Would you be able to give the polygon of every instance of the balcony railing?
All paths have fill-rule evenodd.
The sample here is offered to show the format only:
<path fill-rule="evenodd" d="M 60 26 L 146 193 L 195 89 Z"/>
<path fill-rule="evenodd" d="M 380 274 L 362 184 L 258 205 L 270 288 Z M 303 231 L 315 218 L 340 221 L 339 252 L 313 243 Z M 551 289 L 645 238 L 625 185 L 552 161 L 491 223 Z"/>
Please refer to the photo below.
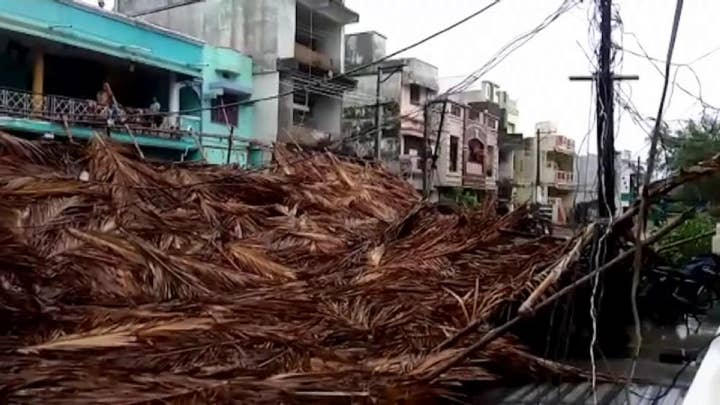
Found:
<path fill-rule="evenodd" d="M 82 120 L 103 120 L 94 110 L 92 106 L 92 100 L 75 99 L 66 97 L 58 96 L 40 95 L 31 93 L 5 89 L 0 89 L 0 111 L 4 113 L 15 115 L 25 115 L 46 118 L 56 120 L 63 120 L 63 118 L 73 121 Z"/>
<path fill-rule="evenodd" d="M 556 184 L 563 185 L 573 185 L 574 183 L 574 172 L 556 170 L 555 175 L 555 180 Z"/>
<path fill-rule="evenodd" d="M 575 141 L 571 139 L 564 136 L 555 136 L 555 142 L 554 149 L 558 151 L 568 152 L 573 154 L 575 150 Z"/>
<path fill-rule="evenodd" d="M 0 89 L 0 114 L 24 118 L 30 118 L 82 126 L 99 127 L 105 127 L 109 124 L 110 110 L 107 106 L 100 105 L 93 100 L 72 98 L 63 96 L 35 94 L 28 92 L 6 89 Z M 187 132 L 173 128 L 168 128 L 167 119 L 160 123 L 156 122 L 157 116 L 148 113 L 148 109 L 122 107 L 113 115 L 113 128 L 122 131 L 129 129 L 142 134 L 168 138 L 177 138 Z M 195 122 L 193 126 L 197 126 Z"/>

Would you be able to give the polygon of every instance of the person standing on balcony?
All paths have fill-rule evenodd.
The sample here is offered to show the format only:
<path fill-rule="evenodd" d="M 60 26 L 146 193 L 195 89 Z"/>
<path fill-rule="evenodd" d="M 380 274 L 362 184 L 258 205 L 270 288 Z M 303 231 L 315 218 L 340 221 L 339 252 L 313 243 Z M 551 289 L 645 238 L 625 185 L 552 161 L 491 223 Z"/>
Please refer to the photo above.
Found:
<path fill-rule="evenodd" d="M 150 113 L 152 114 L 153 124 L 154 127 L 157 128 L 161 127 L 163 122 L 163 117 L 160 113 L 161 108 L 161 104 L 159 102 L 156 97 L 153 97 L 153 101 L 149 108 Z"/>

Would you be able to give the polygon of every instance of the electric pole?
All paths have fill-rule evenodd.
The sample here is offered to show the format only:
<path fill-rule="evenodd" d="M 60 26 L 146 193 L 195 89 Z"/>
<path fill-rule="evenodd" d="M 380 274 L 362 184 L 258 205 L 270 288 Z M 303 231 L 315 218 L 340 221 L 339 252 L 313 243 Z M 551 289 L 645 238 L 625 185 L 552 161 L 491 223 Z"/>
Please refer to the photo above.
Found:
<path fill-rule="evenodd" d="M 381 159 L 381 145 L 383 130 L 383 110 L 385 103 L 381 102 L 382 96 L 382 84 L 389 79 L 396 73 L 401 72 L 406 65 L 404 64 L 405 63 L 391 66 L 378 66 L 377 69 L 376 92 L 375 115 L 376 138 L 374 144 L 374 151 L 375 157 L 379 162 Z M 385 78 L 382 78 L 384 69 L 392 69 Z"/>
<path fill-rule="evenodd" d="M 383 130 L 382 125 L 382 106 L 381 102 L 382 90 L 382 66 L 378 66 L 377 69 L 376 94 L 375 128 L 377 129 L 376 133 L 375 148 L 375 157 L 379 162 L 381 159 L 381 143 Z"/>
<path fill-rule="evenodd" d="M 601 40 L 599 56 L 599 74 L 597 86 L 597 99 L 596 116 L 598 136 L 597 140 L 598 158 L 598 173 L 602 174 L 602 180 L 598 182 L 598 195 L 599 213 L 601 217 L 613 217 L 616 211 L 615 200 L 615 171 L 614 126 L 614 92 L 612 74 L 610 65 L 611 61 L 612 30 L 611 25 L 611 6 L 612 0 L 599 0 L 599 5 L 601 16 L 600 28 L 601 34 Z"/>
<path fill-rule="evenodd" d="M 636 177 L 634 187 L 635 197 L 636 199 L 640 197 L 640 190 L 641 168 L 641 159 L 639 153 L 637 159 L 636 173 Z"/>
<path fill-rule="evenodd" d="M 429 115 L 428 111 L 429 107 L 429 103 L 425 103 L 423 110 L 423 145 L 421 159 L 422 157 L 422 178 L 423 196 L 427 198 L 430 194 L 429 190 L 428 161 L 429 132 L 429 123 L 428 121 Z"/>
<path fill-rule="evenodd" d="M 541 154 L 540 150 L 541 146 L 541 142 L 540 137 L 541 133 L 540 129 L 536 129 L 536 142 L 535 161 L 536 165 L 535 188 L 535 203 L 542 203 L 541 168 L 541 164 L 540 160 Z"/>
<path fill-rule="evenodd" d="M 601 40 L 598 58 L 598 71 L 592 76 L 571 76 L 570 81 L 595 81 L 597 92 L 596 103 L 598 166 L 599 177 L 597 194 L 598 204 L 598 210 L 600 217 L 607 218 L 615 215 L 616 209 L 615 188 L 616 184 L 615 175 L 614 122 L 614 82 L 624 80 L 639 80 L 637 75 L 626 76 L 622 75 L 615 75 L 612 71 L 611 61 L 612 39 L 612 0 L 597 0 L 598 7 L 601 17 L 600 26 Z"/>

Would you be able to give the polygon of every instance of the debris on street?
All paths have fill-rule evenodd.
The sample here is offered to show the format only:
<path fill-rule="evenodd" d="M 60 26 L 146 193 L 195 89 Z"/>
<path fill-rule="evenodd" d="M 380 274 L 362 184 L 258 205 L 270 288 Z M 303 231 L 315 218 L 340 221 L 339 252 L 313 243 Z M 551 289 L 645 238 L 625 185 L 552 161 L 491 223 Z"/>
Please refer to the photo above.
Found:
<path fill-rule="evenodd" d="M 424 202 L 407 182 L 369 164 L 353 163 L 325 153 L 299 153 L 277 148 L 275 168 L 263 171 L 246 171 L 232 167 L 154 164 L 135 159 L 132 152 L 98 137 L 86 147 L 72 145 L 48 147 L 2 134 L 0 154 L 0 267 L 0 313 L 2 317 L 0 391 L 7 401 L 63 403 L 77 402 L 114 403 L 221 401 L 241 397 L 247 402 L 297 402 L 352 398 L 392 402 L 455 395 L 458 383 L 558 375 L 581 377 L 581 371 L 532 355 L 517 336 L 503 336 L 429 383 L 422 380 L 478 338 L 509 311 L 514 311 L 546 277 L 543 272 L 573 246 L 554 237 L 519 238 L 506 231 L 525 219 L 522 208 L 500 218 L 490 206 L 475 211 L 440 209 Z M 479 321 L 482 326 L 449 347 L 437 347 L 467 325 Z"/>

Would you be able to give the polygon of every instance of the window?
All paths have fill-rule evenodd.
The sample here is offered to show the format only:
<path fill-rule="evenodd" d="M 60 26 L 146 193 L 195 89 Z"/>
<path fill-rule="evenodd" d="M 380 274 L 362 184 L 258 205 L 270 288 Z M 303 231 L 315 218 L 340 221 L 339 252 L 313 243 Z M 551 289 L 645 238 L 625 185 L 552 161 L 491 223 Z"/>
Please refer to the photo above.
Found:
<path fill-rule="evenodd" d="M 469 118 L 470 120 L 479 121 L 480 119 L 480 112 L 476 110 L 470 110 L 469 114 Z"/>
<path fill-rule="evenodd" d="M 455 136 L 450 136 L 450 153 L 449 172 L 458 172 L 458 154 L 459 138 Z"/>
<path fill-rule="evenodd" d="M 409 135 L 403 135 L 403 154 L 405 155 L 422 156 L 422 152 L 424 140 L 422 138 Z"/>
<path fill-rule="evenodd" d="M 471 139 L 468 144 L 468 161 L 474 163 L 481 164 L 479 165 L 484 165 L 485 155 L 485 148 L 482 142 L 476 139 Z"/>
<path fill-rule="evenodd" d="M 461 109 L 460 107 L 456 105 L 452 105 L 451 108 L 451 113 L 452 115 L 457 117 L 461 117 Z"/>
<path fill-rule="evenodd" d="M 410 87 L 410 100 L 411 104 L 415 105 L 419 105 L 421 102 L 420 97 L 421 99 L 421 90 L 420 86 L 415 84 L 411 84 Z"/>
<path fill-rule="evenodd" d="M 491 128 L 497 130 L 498 128 L 498 120 L 492 117 L 488 116 L 486 116 L 485 120 L 485 124 Z"/>
<path fill-rule="evenodd" d="M 237 127 L 239 120 L 239 106 L 235 103 L 239 102 L 239 97 L 232 95 L 221 95 L 213 99 L 211 105 L 213 108 L 211 111 L 211 121 L 218 124 L 229 125 Z"/>

